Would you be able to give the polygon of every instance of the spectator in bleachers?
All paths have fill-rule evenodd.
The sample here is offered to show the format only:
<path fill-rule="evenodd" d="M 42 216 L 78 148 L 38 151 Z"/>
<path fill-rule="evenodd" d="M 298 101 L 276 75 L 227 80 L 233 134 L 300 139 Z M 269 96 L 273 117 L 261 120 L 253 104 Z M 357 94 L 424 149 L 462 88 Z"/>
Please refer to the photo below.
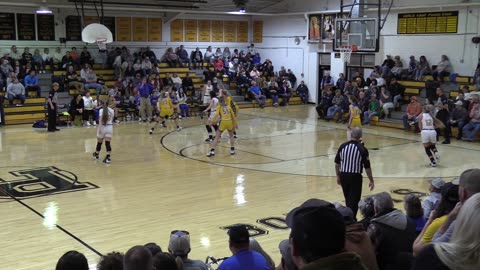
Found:
<path fill-rule="evenodd" d="M 394 78 L 401 78 L 401 77 L 403 70 L 403 63 L 399 56 L 398 55 L 394 57 L 394 63 L 395 63 L 393 68 L 391 70 L 392 75 L 393 73 Z"/>
<path fill-rule="evenodd" d="M 218 76 L 218 73 L 224 74 L 224 64 L 221 58 L 216 58 L 213 64 L 214 68 L 215 76 Z"/>
<path fill-rule="evenodd" d="M 61 256 L 56 265 L 55 270 L 89 270 L 89 267 L 87 259 L 83 254 L 76 251 L 69 251 L 67 252 Z"/>
<path fill-rule="evenodd" d="M 330 75 L 330 71 L 325 71 L 324 76 L 322 78 L 320 86 L 321 89 L 325 89 L 325 87 L 332 87 L 334 85 L 334 81 L 332 77 Z M 343 88 L 338 88 L 339 90 L 343 90 Z"/>
<path fill-rule="evenodd" d="M 367 231 L 371 238 L 376 251 L 377 260 L 379 269 L 396 269 L 394 267 L 398 260 L 398 256 L 404 252 L 408 253 L 412 252 L 412 246 L 415 239 L 415 232 L 416 228 L 415 223 L 400 210 L 394 208 L 393 202 L 391 197 L 386 191 L 373 196 L 375 216 L 370 220 L 370 224 Z"/>
<path fill-rule="evenodd" d="M 181 84 L 183 89 L 185 93 L 188 93 L 188 91 L 193 91 L 194 89 L 194 85 L 189 73 L 187 73 L 185 77 L 182 81 Z"/>
<path fill-rule="evenodd" d="M 443 187 L 445 184 L 444 180 L 441 178 L 434 178 L 436 179 L 429 180 L 429 185 L 430 183 L 429 190 L 430 194 L 423 200 L 422 205 L 424 216 L 425 219 L 429 219 L 430 213 L 434 210 L 441 198 L 441 191 Z"/>
<path fill-rule="evenodd" d="M 77 66 L 81 66 L 80 57 L 80 56 L 77 51 L 76 47 L 72 47 L 70 53 L 69 51 L 69 56 L 72 60 L 74 65 L 75 64 Z"/>
<path fill-rule="evenodd" d="M 380 94 L 380 107 L 381 105 L 383 112 L 383 116 L 382 114 L 381 118 L 386 118 L 384 117 L 390 118 L 390 110 L 394 108 L 394 106 L 392 100 L 392 94 L 385 88 L 387 87 L 381 87 Z"/>
<path fill-rule="evenodd" d="M 178 91 L 178 89 L 182 88 L 182 79 L 179 77 L 178 77 L 177 73 L 173 73 L 173 77 L 171 79 L 173 83 L 174 88 Z"/>
<path fill-rule="evenodd" d="M 88 68 L 87 70 L 87 74 L 85 76 L 85 83 L 84 88 L 87 90 L 93 88 L 96 90 L 96 94 L 97 96 L 101 94 L 104 87 L 100 84 L 97 81 L 97 77 L 93 69 L 92 68 Z"/>
<path fill-rule="evenodd" d="M 380 104 L 377 99 L 375 94 L 371 94 L 371 99 L 368 106 L 368 110 L 364 112 L 364 120 L 363 125 L 369 125 L 371 120 L 374 116 L 380 116 L 381 111 L 381 107 Z"/>
<path fill-rule="evenodd" d="M 338 203 L 334 203 L 335 207 L 338 212 L 342 215 L 346 226 L 346 233 L 345 250 L 349 252 L 353 252 L 359 255 L 362 262 L 368 270 L 378 270 L 378 267 L 373 247 L 370 239 L 362 223 L 356 222 L 356 218 L 355 218 L 351 209 L 342 205 Z"/>
<path fill-rule="evenodd" d="M 401 100 L 403 98 L 405 90 L 405 87 L 401 84 L 400 84 L 396 78 L 392 78 L 390 85 L 388 88 L 391 93 L 393 97 L 393 102 L 394 108 L 395 110 L 400 109 L 400 105 L 399 100 Z"/>
<path fill-rule="evenodd" d="M 66 69 L 67 68 L 66 66 L 62 66 L 62 61 L 64 54 L 61 53 L 61 48 L 59 47 L 57 47 L 54 54 L 53 53 L 52 61 L 53 59 L 53 64 L 57 66 L 58 68 L 62 68 Z M 53 69 L 52 72 L 53 74 Z"/>
<path fill-rule="evenodd" d="M 82 93 L 85 91 L 84 84 L 79 81 L 78 76 L 72 65 L 71 64 L 68 68 L 66 75 L 66 80 L 69 88 L 74 87 L 77 91 L 78 93 Z"/>
<path fill-rule="evenodd" d="M 176 67 L 177 64 L 181 64 L 180 63 L 178 56 L 174 51 L 173 48 L 168 48 L 165 54 L 164 59 L 169 65 L 171 67 Z"/>
<path fill-rule="evenodd" d="M 152 74 L 153 68 L 152 64 L 149 58 L 147 57 L 145 57 L 141 64 L 141 68 L 143 72 L 144 76 L 150 76 Z"/>
<path fill-rule="evenodd" d="M 136 74 L 140 74 L 142 78 L 143 77 L 146 75 L 144 70 L 142 68 L 142 63 L 141 59 L 137 59 L 135 63 L 136 64 L 133 64 L 134 73 Z"/>
<path fill-rule="evenodd" d="M 298 270 L 298 268 L 295 264 L 293 260 L 291 250 L 291 246 L 289 240 L 284 240 L 280 242 L 278 247 L 281 254 L 281 260 L 280 265 L 275 269 L 278 270 Z"/>
<path fill-rule="evenodd" d="M 102 256 L 101 257 L 97 265 L 97 270 L 123 270 L 123 262 L 124 256 L 122 253 L 116 252 L 112 252 Z M 73 269 L 68 269 L 71 270 L 75 270 Z"/>
<path fill-rule="evenodd" d="M 345 97 L 342 94 L 340 89 L 336 89 L 335 91 L 335 95 L 332 100 L 332 106 L 328 108 L 327 113 L 327 115 L 323 118 L 327 120 L 333 119 L 334 116 L 338 113 L 342 114 L 343 105 Z M 339 118 L 341 118 L 340 115 Z"/>
<path fill-rule="evenodd" d="M 41 73 L 43 73 L 44 64 L 42 56 L 40 53 L 40 51 L 38 48 L 34 50 L 34 53 L 32 57 L 32 64 L 35 70 L 38 71 L 39 75 Z"/>
<path fill-rule="evenodd" d="M 443 83 L 444 81 L 444 77 L 450 75 L 452 68 L 449 59 L 446 55 L 442 55 L 441 58 L 441 60 L 438 64 L 435 70 L 432 74 L 435 81 L 439 81 Z"/>
<path fill-rule="evenodd" d="M 49 51 L 49 48 L 44 48 L 43 55 L 42 53 L 43 67 L 42 65 L 43 73 L 47 72 L 46 71 L 46 65 L 49 65 L 50 67 L 50 72 L 54 73 L 52 72 L 55 70 L 55 66 L 54 63 L 53 58 Z"/>
<path fill-rule="evenodd" d="M 128 61 L 130 62 L 124 62 L 127 63 L 125 69 L 123 69 L 123 78 L 126 79 L 133 79 L 136 75 L 135 68 L 134 70 L 132 62 Z"/>
<path fill-rule="evenodd" d="M 479 102 L 480 100 L 480 96 L 476 94 L 471 94 L 470 97 L 470 101 L 469 105 L 467 109 L 467 112 L 469 115 L 473 107 L 474 103 L 475 102 Z"/>
<path fill-rule="evenodd" d="M 25 77 L 24 82 L 26 89 L 27 94 L 30 91 L 35 91 L 37 96 L 37 97 L 41 97 L 41 89 L 39 85 L 39 81 L 37 76 L 35 70 L 30 70 L 28 75 Z"/>
<path fill-rule="evenodd" d="M 346 81 L 345 77 L 343 73 L 340 73 L 338 78 L 335 84 L 339 90 L 340 88 L 343 92 L 344 90 Z"/>
<path fill-rule="evenodd" d="M 178 54 L 178 56 L 181 67 L 184 67 L 184 64 L 187 63 L 188 63 L 188 68 L 192 68 L 191 67 L 192 62 L 189 56 L 187 51 L 184 49 L 184 45 L 181 45 L 179 50 L 177 54 Z"/>
<path fill-rule="evenodd" d="M 476 140 L 477 135 L 480 133 L 480 104 L 478 100 L 473 100 L 472 98 L 472 108 L 469 114 L 470 120 L 463 128 L 463 132 L 465 136 L 462 140 L 468 141 L 472 141 Z"/>
<path fill-rule="evenodd" d="M 153 86 L 147 82 L 147 78 L 143 77 L 141 81 L 137 86 L 137 89 L 139 93 L 140 97 L 140 114 L 141 118 L 139 120 L 144 122 L 149 121 L 152 117 L 152 107 L 149 98 L 152 92 L 153 88 Z"/>
<path fill-rule="evenodd" d="M 155 53 L 153 52 L 149 46 L 148 45 L 145 49 L 144 55 L 149 58 L 149 59 L 153 64 L 157 64 L 158 62 L 158 60 Z"/>
<path fill-rule="evenodd" d="M 229 47 L 225 47 L 223 50 L 222 57 L 223 61 L 227 61 L 227 58 L 230 59 L 232 58 L 232 52 L 231 54 L 230 49 Z"/>
<path fill-rule="evenodd" d="M 278 96 L 283 99 L 283 100 L 282 104 L 288 106 L 291 95 L 290 88 L 287 80 L 284 80 L 282 84 L 279 88 L 277 92 L 278 92 Z"/>
<path fill-rule="evenodd" d="M 386 58 L 382 64 L 380 71 L 380 75 L 382 76 L 386 76 L 390 75 L 392 69 L 395 65 L 395 61 L 393 60 L 391 55 L 387 55 Z"/>
<path fill-rule="evenodd" d="M 252 62 L 254 66 L 259 66 L 261 62 L 261 59 L 260 54 L 256 53 L 252 58 Z"/>
<path fill-rule="evenodd" d="M 24 68 L 23 68 L 18 60 L 16 60 L 14 66 L 13 66 L 15 74 L 20 78 L 24 78 L 20 76 L 20 74 L 24 74 Z"/>
<path fill-rule="evenodd" d="M 87 63 L 85 63 L 82 67 L 82 69 L 80 71 L 80 79 L 84 84 L 86 81 L 86 77 L 88 70 L 90 67 L 91 66 Z"/>
<path fill-rule="evenodd" d="M 279 73 L 278 71 L 278 76 L 281 77 L 283 77 L 287 75 L 287 71 L 284 66 L 281 66 Z"/>
<path fill-rule="evenodd" d="M 228 62 L 228 74 L 230 82 L 232 82 L 236 80 L 236 75 L 238 72 L 238 64 L 236 63 L 231 59 Z"/>
<path fill-rule="evenodd" d="M 84 105 L 82 96 L 79 94 L 75 94 L 70 103 L 69 111 L 68 111 L 70 115 L 70 119 L 71 123 L 75 123 L 76 116 L 78 115 L 83 122 L 83 115 Z"/>
<path fill-rule="evenodd" d="M 62 67 L 67 67 L 71 65 L 75 66 L 76 69 L 80 68 L 79 67 L 79 66 L 75 64 L 73 59 L 70 54 L 70 51 L 66 51 L 63 57 L 62 58 Z"/>
<path fill-rule="evenodd" d="M 91 96 L 89 91 L 86 91 L 84 96 L 83 97 L 84 108 L 83 115 L 84 126 L 90 126 L 90 115 L 92 118 L 92 123 L 95 127 L 96 126 L 94 110 L 94 106 L 93 99 Z"/>
<path fill-rule="evenodd" d="M 266 101 L 266 97 L 262 93 L 259 86 L 257 86 L 257 84 L 254 80 L 253 82 L 252 80 L 250 89 L 249 91 L 253 97 L 257 102 L 259 104 L 260 108 L 263 108 L 265 105 Z"/>
<path fill-rule="evenodd" d="M 232 256 L 225 260 L 223 262 L 217 270 L 243 270 L 247 269 L 252 270 L 268 270 L 270 269 L 265 258 L 259 253 L 249 249 L 249 238 L 250 240 L 249 232 L 244 225 L 235 225 L 230 228 L 228 232 L 229 238 L 229 247 L 232 253 Z"/>
<path fill-rule="evenodd" d="M 307 104 L 309 99 L 309 90 L 307 86 L 306 86 L 304 81 L 302 80 L 300 84 L 297 88 L 296 92 L 297 94 L 301 99 L 303 104 Z"/>
<path fill-rule="evenodd" d="M 358 102 L 357 100 L 358 107 L 361 111 L 361 114 L 362 122 L 363 124 L 364 112 L 368 110 L 368 107 L 369 101 L 364 91 L 362 91 L 358 93 L 358 98 Z M 350 95 L 353 96 L 357 96 L 357 95 Z"/>
<path fill-rule="evenodd" d="M 433 270 L 448 269 L 468 270 L 473 269 L 479 269 L 480 265 L 479 260 L 479 250 L 480 235 L 477 228 L 480 221 L 480 194 L 476 194 L 466 201 L 458 215 L 456 227 L 449 243 L 436 243 L 425 248 L 417 257 L 411 270 L 418 270 L 429 269 Z"/>
<path fill-rule="evenodd" d="M 214 51 L 213 53 L 212 48 L 210 45 L 206 50 L 205 55 L 204 53 L 204 58 L 205 62 L 211 65 L 213 65 L 214 57 Z"/>
<path fill-rule="evenodd" d="M 464 106 L 462 101 L 460 100 L 459 100 L 455 102 L 455 109 L 449 114 L 450 118 L 447 122 L 446 130 L 447 129 L 449 130 L 445 132 L 452 135 L 451 127 L 458 127 L 458 131 L 456 139 L 461 140 L 462 139 L 463 129 L 467 121 L 468 117 L 467 111 Z"/>
<path fill-rule="evenodd" d="M 417 97 L 413 95 L 410 99 L 410 102 L 407 107 L 406 113 L 402 116 L 403 122 L 403 126 L 406 131 L 408 131 L 410 126 L 414 125 L 415 126 L 415 130 L 418 130 L 418 126 L 417 123 L 418 117 L 422 111 L 422 107 L 420 103 L 417 102 Z"/>
<path fill-rule="evenodd" d="M 17 45 L 12 45 L 10 51 L 10 56 L 14 61 L 19 60 L 22 58 L 16 46 Z"/>
<path fill-rule="evenodd" d="M 291 85 L 290 84 L 290 88 L 294 88 L 296 85 L 297 79 L 295 75 L 291 69 L 288 69 L 287 74 L 287 78 Z"/>
<path fill-rule="evenodd" d="M 199 69 L 197 68 L 203 69 L 203 63 L 204 63 L 203 59 L 203 55 L 198 46 L 196 49 L 196 50 L 191 52 L 190 59 L 193 64 L 194 69 Z M 200 66 L 197 65 L 200 64 Z"/>
<path fill-rule="evenodd" d="M 173 256 L 175 256 L 177 261 L 181 261 L 183 265 L 183 270 L 208 270 L 207 265 L 200 260 L 193 260 L 188 258 L 188 254 L 189 254 L 191 250 L 190 241 L 190 234 L 186 231 L 181 231 L 177 230 L 171 232 L 168 250 Z"/>
<path fill-rule="evenodd" d="M 450 116 L 448 104 L 448 99 L 444 93 L 443 89 L 441 88 L 437 88 L 436 91 L 437 99 L 435 102 L 435 113 L 436 111 L 435 117 L 442 122 L 445 127 L 447 126 Z M 445 140 L 441 143 L 444 144 L 450 144 L 450 136 L 449 131 L 448 129 L 444 129 L 443 136 L 444 134 Z M 437 142 L 438 140 L 440 132 L 441 134 L 441 129 L 436 128 L 437 134 Z"/>
<path fill-rule="evenodd" d="M 345 251 L 346 235 L 346 228 L 344 220 L 341 214 L 337 211 L 333 205 L 325 201 L 314 199 L 310 199 L 288 213 L 287 218 L 287 224 L 291 229 L 290 238 L 293 260 L 296 265 L 299 269 L 327 269 L 338 270 L 342 269 L 357 270 L 362 270 L 367 269 L 362 263 L 360 258 L 356 253 Z"/>
<path fill-rule="evenodd" d="M 82 66 L 87 63 L 91 66 L 93 66 L 94 62 L 94 60 L 91 55 L 86 46 L 85 47 L 84 46 L 80 55 L 80 63 Z"/>
<path fill-rule="evenodd" d="M 6 88 L 7 90 L 7 98 L 9 102 L 10 105 L 13 105 L 13 101 L 14 99 L 18 99 L 22 102 L 20 106 L 24 104 L 25 100 L 25 89 L 23 85 L 19 82 L 18 78 L 15 77 L 12 83 L 8 84 Z"/>
<path fill-rule="evenodd" d="M 214 54 L 215 59 L 222 59 L 223 55 L 223 53 L 221 49 L 222 48 L 217 48 Z"/>
<path fill-rule="evenodd" d="M 415 56 L 411 55 L 408 67 L 408 75 L 410 79 L 415 79 L 416 81 L 416 71 L 419 65 L 419 63 L 415 58 Z"/>
<path fill-rule="evenodd" d="M 441 193 L 441 197 L 439 202 L 436 206 L 434 211 L 431 212 L 427 222 L 424 228 L 415 241 L 413 245 L 413 253 L 416 257 L 428 244 L 432 243 L 433 238 L 435 234 L 438 230 L 446 221 L 450 212 L 453 211 L 456 205 L 459 201 L 459 186 L 452 183 L 446 183 L 442 188 Z"/>
<path fill-rule="evenodd" d="M 148 249 L 146 247 L 142 246 L 134 246 L 128 250 L 124 257 L 124 270 L 152 270 L 153 268 L 153 264 L 152 255 Z"/>
<path fill-rule="evenodd" d="M 13 72 L 13 71 L 9 73 L 9 75 L 6 80 L 6 84 L 5 85 L 7 86 L 12 83 L 14 82 L 14 80 L 18 78 L 15 72 Z"/>
<path fill-rule="evenodd" d="M 417 195 L 413 194 L 407 194 L 404 198 L 404 208 L 407 216 L 415 222 L 416 228 L 416 236 L 418 236 L 421 232 L 425 226 L 427 218 L 424 217 L 424 215 L 421 201 L 419 197 Z"/>
<path fill-rule="evenodd" d="M 420 61 L 418 64 L 416 69 L 415 70 L 415 75 L 413 79 L 417 81 L 421 81 L 425 75 L 430 74 L 431 70 L 432 70 L 430 64 L 428 62 L 426 57 L 422 55 L 421 57 L 420 55 Z"/>
<path fill-rule="evenodd" d="M 467 90 L 464 92 L 459 92 L 457 97 L 456 100 L 456 101 L 460 101 L 462 102 L 462 106 L 466 109 L 468 109 L 470 103 L 465 97 L 465 93 L 466 91 L 469 95 L 469 96 L 471 95 L 467 92 L 469 91 Z"/>
<path fill-rule="evenodd" d="M 22 57 L 20 61 L 20 62 L 22 65 L 26 65 L 28 63 L 32 61 L 32 57 L 33 57 L 31 53 L 29 52 L 29 48 L 27 47 L 24 48 L 24 54 L 23 52 Z"/>
<path fill-rule="evenodd" d="M 1 69 L 3 79 L 5 79 L 9 77 L 11 72 L 15 71 L 14 70 L 9 61 L 5 59 L 4 59 L 1 65 L 0 66 L 0 71 Z"/>

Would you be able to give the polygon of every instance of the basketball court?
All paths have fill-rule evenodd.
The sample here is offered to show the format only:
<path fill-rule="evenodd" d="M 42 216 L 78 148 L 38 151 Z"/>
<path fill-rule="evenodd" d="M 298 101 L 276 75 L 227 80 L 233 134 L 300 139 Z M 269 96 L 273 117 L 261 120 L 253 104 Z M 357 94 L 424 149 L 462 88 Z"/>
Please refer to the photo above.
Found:
<path fill-rule="evenodd" d="M 77 250 L 86 254 L 91 265 L 96 264 L 99 255 L 114 251 L 124 252 L 133 245 L 156 242 L 166 251 L 170 232 L 177 229 L 190 231 L 192 242 L 191 258 L 204 260 L 207 255 L 218 257 L 229 256 L 226 228 L 231 225 L 241 223 L 250 225 L 250 230 L 275 261 L 279 263 L 278 243 L 289 235 L 284 219 L 289 210 L 311 197 L 342 202 L 343 196 L 334 176 L 334 156 L 339 145 L 347 139 L 345 125 L 318 120 L 313 105 L 246 110 L 241 110 L 236 155 L 230 157 L 228 143 L 225 136 L 212 159 L 205 157 L 210 147 L 204 141 L 206 133 L 203 121 L 198 118 L 182 119 L 183 130 L 177 133 L 172 122 L 167 122 L 167 128 L 148 136 L 149 125 L 126 121 L 114 127 L 112 164 L 108 166 L 91 158 L 96 142 L 96 128 L 67 128 L 52 134 L 22 125 L 0 131 L 1 149 L 4 162 L 0 173 L 1 185 L 2 245 L 0 249 L 3 269 L 30 269 L 34 264 L 37 269 L 52 269 L 60 256 L 68 250 Z M 449 180 L 468 168 L 475 167 L 480 148 L 478 144 L 455 142 L 448 146 L 439 145 L 442 160 L 438 168 L 429 167 L 417 134 L 379 127 L 365 127 L 363 140 L 370 151 L 373 172 L 377 188 L 371 193 L 364 184 L 363 196 L 383 191 L 390 192 L 400 208 L 403 195 L 410 192 L 427 192 L 428 178 L 442 176 Z"/>

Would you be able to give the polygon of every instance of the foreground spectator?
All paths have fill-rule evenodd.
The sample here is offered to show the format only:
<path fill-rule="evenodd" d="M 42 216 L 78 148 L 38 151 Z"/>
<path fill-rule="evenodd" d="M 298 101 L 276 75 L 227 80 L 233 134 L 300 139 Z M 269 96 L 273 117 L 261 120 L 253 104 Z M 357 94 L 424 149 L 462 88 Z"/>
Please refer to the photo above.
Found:
<path fill-rule="evenodd" d="M 101 257 L 100 260 L 97 265 L 97 270 L 123 270 L 123 260 L 124 256 L 122 253 L 116 252 L 111 252 Z"/>
<path fill-rule="evenodd" d="M 256 85 L 258 84 L 254 81 L 251 82 L 252 86 L 250 88 L 250 92 L 255 100 L 256 100 L 260 107 L 260 108 L 264 108 L 266 101 L 266 97 L 262 93 L 259 86 Z"/>
<path fill-rule="evenodd" d="M 23 105 L 25 101 L 25 89 L 23 85 L 19 82 L 18 78 L 15 78 L 13 82 L 7 86 L 7 98 L 9 102 L 10 105 L 14 105 L 13 104 L 14 99 L 18 99 L 21 101 L 21 105 Z"/>
<path fill-rule="evenodd" d="M 280 242 L 279 247 L 278 247 L 281 254 L 281 260 L 280 265 L 275 269 L 278 270 L 298 270 L 298 268 L 294 263 L 291 251 L 291 246 L 289 242 L 289 240 L 284 240 Z"/>
<path fill-rule="evenodd" d="M 153 268 L 152 256 L 150 252 L 146 247 L 142 246 L 134 246 L 128 250 L 124 257 L 124 270 L 152 270 Z"/>
<path fill-rule="evenodd" d="M 359 256 L 357 254 L 345 251 L 346 232 L 345 223 L 342 216 L 335 208 L 333 204 L 317 199 L 309 199 L 300 206 L 290 211 L 287 216 L 286 222 L 291 229 L 290 238 L 293 260 L 299 269 L 320 269 L 341 270 L 345 269 L 354 270 L 363 270 L 367 269 L 362 263 Z"/>
<path fill-rule="evenodd" d="M 424 227 L 425 227 L 427 219 L 424 217 L 422 205 L 420 198 L 414 194 L 407 194 L 404 199 L 404 208 L 407 216 L 415 222 L 416 228 L 416 235 L 420 234 Z"/>
<path fill-rule="evenodd" d="M 179 263 L 172 254 L 164 252 L 158 252 L 153 258 L 153 269 L 156 270 L 183 270 L 181 263 L 179 265 Z"/>
<path fill-rule="evenodd" d="M 480 104 L 477 100 L 472 102 L 473 105 L 469 115 L 471 119 L 468 124 L 466 124 L 463 128 L 463 133 L 465 134 L 465 138 L 463 138 L 463 140 L 468 141 L 472 141 L 476 140 L 476 138 L 480 131 Z"/>
<path fill-rule="evenodd" d="M 184 231 L 177 230 L 171 232 L 170 239 L 168 249 L 171 254 L 176 257 L 176 260 L 182 262 L 184 270 L 208 270 L 207 265 L 200 260 L 192 260 L 188 258 L 188 254 L 189 254 L 191 250 L 190 245 L 190 236 L 188 232 Z"/>
<path fill-rule="evenodd" d="M 154 256 L 158 253 L 163 251 L 162 250 L 161 248 L 158 244 L 151 242 L 153 243 L 148 243 L 144 245 L 151 253 L 153 257 Z"/>
<path fill-rule="evenodd" d="M 67 251 L 58 261 L 55 270 L 89 270 L 88 262 L 86 258 L 83 254 L 76 251 Z"/>
<path fill-rule="evenodd" d="M 380 269 L 389 269 L 394 268 L 400 258 L 401 253 L 412 253 L 412 246 L 415 239 L 415 232 L 416 228 L 415 223 L 400 210 L 394 208 L 391 196 L 385 191 L 374 196 L 374 206 L 375 216 L 371 219 L 368 233 L 376 250 L 377 262 Z"/>
<path fill-rule="evenodd" d="M 457 224 L 449 243 L 439 243 L 428 246 L 418 255 L 413 266 L 412 270 L 421 270 L 426 269 L 433 270 L 456 269 L 463 270 L 480 269 L 480 260 L 479 256 L 480 252 L 480 234 L 478 228 L 478 224 L 480 224 L 480 194 L 477 193 L 467 200 L 461 208 L 456 221 Z"/>
<path fill-rule="evenodd" d="M 429 189 L 430 195 L 425 198 L 422 203 L 422 206 L 424 214 L 424 218 L 427 219 L 430 215 L 431 211 L 433 211 L 436 205 L 437 205 L 441 198 L 441 192 L 442 188 L 445 184 L 444 180 L 441 178 L 436 178 L 429 181 L 430 186 L 429 187 Z"/>
<path fill-rule="evenodd" d="M 244 225 L 237 225 L 230 228 L 228 232 L 229 238 L 229 246 L 231 251 L 233 255 L 222 263 L 218 269 L 219 270 L 247 270 L 245 269 L 254 270 L 270 270 L 264 257 L 260 254 L 254 251 L 249 250 L 249 233 L 247 229 Z"/>
<path fill-rule="evenodd" d="M 275 268 L 275 264 L 271 258 L 265 251 L 261 246 L 254 238 L 250 237 L 249 242 L 249 249 L 253 251 L 257 252 L 262 255 L 265 259 L 270 270 L 274 270 Z"/>

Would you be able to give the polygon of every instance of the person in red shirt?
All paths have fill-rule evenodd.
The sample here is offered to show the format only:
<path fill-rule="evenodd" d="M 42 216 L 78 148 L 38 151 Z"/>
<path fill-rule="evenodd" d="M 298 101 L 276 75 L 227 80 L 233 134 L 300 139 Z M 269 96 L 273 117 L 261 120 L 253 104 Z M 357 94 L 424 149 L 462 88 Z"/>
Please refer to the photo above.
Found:
<path fill-rule="evenodd" d="M 417 98 L 416 96 L 412 96 L 410 100 L 410 104 L 408 104 L 406 112 L 403 116 L 403 125 L 405 130 L 408 131 L 409 129 L 410 124 L 412 123 L 415 125 L 415 129 L 418 130 L 417 119 L 421 112 L 422 112 L 422 108 L 420 104 L 417 102 Z"/>

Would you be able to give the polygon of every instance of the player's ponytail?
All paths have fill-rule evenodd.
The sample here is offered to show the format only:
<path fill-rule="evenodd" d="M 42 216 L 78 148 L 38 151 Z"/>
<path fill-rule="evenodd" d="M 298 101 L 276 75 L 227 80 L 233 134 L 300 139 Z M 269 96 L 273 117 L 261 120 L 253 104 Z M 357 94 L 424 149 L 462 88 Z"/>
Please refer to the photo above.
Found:
<path fill-rule="evenodd" d="M 103 107 L 102 108 L 103 110 L 101 118 L 102 120 L 103 125 L 107 125 L 106 124 L 108 121 L 109 114 L 108 111 L 108 102 L 106 99 L 103 103 Z"/>

